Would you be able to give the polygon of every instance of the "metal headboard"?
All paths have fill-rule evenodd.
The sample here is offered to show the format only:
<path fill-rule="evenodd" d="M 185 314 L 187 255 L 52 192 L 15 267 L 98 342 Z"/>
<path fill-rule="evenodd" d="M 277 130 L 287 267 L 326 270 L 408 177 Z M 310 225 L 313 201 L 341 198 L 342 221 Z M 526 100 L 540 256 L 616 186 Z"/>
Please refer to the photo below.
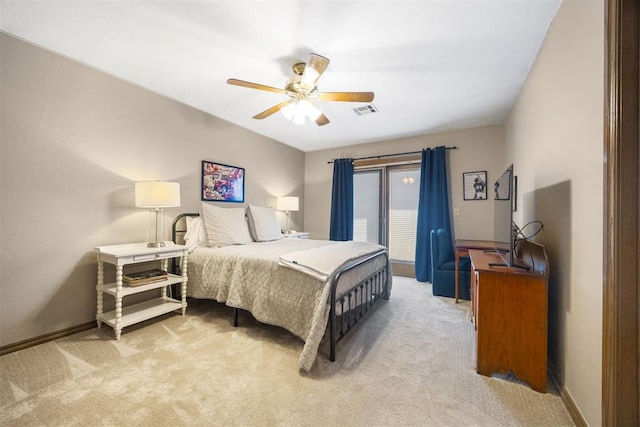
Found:
<path fill-rule="evenodd" d="M 198 217 L 201 215 L 198 213 L 184 213 L 179 215 L 173 220 L 172 227 L 172 241 L 178 245 L 178 236 L 184 236 L 187 230 L 186 227 L 186 217 Z"/>
<path fill-rule="evenodd" d="M 201 215 L 198 213 L 184 213 L 179 215 L 173 220 L 172 227 L 172 241 L 178 245 L 178 235 L 183 237 L 187 230 L 186 227 L 186 217 L 198 217 Z M 173 258 L 171 264 L 173 274 L 178 274 L 179 266 L 177 258 Z"/>

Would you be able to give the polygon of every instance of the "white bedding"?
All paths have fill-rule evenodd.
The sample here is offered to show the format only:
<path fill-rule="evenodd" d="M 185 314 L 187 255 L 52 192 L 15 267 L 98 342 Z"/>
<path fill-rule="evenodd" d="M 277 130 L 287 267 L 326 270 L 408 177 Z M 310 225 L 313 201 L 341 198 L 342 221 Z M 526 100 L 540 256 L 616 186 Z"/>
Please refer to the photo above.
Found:
<path fill-rule="evenodd" d="M 302 369 L 309 371 L 314 361 L 328 321 L 329 307 L 328 301 L 330 285 L 333 274 L 328 274 L 326 280 L 320 280 L 302 272 L 278 264 L 281 256 L 305 250 L 323 250 L 318 248 L 332 247 L 337 248 L 346 242 L 341 242 L 299 239 L 284 239 L 275 241 L 229 246 L 221 248 L 197 248 L 189 255 L 187 296 L 196 298 L 213 299 L 231 306 L 249 311 L 259 321 L 287 329 L 305 342 L 299 361 Z M 341 276 L 340 285 L 346 289 L 374 272 L 386 263 L 382 256 Z"/>
<path fill-rule="evenodd" d="M 382 248 L 380 245 L 363 242 L 347 241 L 337 245 L 330 245 L 309 249 L 300 250 L 281 255 L 279 259 L 279 264 L 286 267 L 302 272 L 322 281 L 326 281 L 335 271 L 347 262 L 358 259 L 365 255 L 370 254 Z"/>

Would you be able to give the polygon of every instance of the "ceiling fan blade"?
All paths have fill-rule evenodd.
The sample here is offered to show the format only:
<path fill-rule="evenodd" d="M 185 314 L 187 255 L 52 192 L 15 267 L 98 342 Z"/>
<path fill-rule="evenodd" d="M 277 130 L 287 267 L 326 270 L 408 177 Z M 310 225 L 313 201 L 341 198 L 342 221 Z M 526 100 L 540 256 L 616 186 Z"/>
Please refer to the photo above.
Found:
<path fill-rule="evenodd" d="M 296 101 L 293 100 L 286 100 L 252 117 L 255 119 L 263 119 L 279 111 L 283 108 L 290 104 L 291 103 Z"/>
<path fill-rule="evenodd" d="M 287 93 L 282 89 L 277 88 L 259 84 L 245 81 L 231 78 L 227 80 L 227 84 L 255 89 L 273 92 L 283 94 Z"/>
<path fill-rule="evenodd" d="M 308 92 L 312 91 L 321 75 L 325 71 L 329 64 L 329 59 L 319 55 L 311 53 L 308 57 L 300 83 L 300 87 Z"/>
<path fill-rule="evenodd" d="M 317 99 L 324 101 L 331 101 L 354 102 L 369 102 L 373 101 L 374 97 L 374 92 L 321 92 L 317 94 Z"/>
<path fill-rule="evenodd" d="M 322 126 L 327 124 L 330 123 L 330 120 L 322 113 L 316 118 L 315 122 L 317 125 L 318 126 Z"/>
<path fill-rule="evenodd" d="M 306 100 L 309 104 L 311 108 L 308 114 L 310 119 L 315 122 L 317 126 L 323 126 L 331 122 L 330 121 L 315 104 L 314 102 L 307 98 Z"/>

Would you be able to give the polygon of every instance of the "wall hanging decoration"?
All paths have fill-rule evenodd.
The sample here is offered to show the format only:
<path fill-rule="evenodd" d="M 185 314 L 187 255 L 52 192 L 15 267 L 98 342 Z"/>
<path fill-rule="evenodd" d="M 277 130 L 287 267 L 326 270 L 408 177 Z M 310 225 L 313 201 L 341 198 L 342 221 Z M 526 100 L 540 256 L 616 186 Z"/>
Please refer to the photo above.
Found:
<path fill-rule="evenodd" d="M 474 172 L 467 172 L 463 173 L 463 200 L 487 200 L 487 171 L 476 171 Z"/>
<path fill-rule="evenodd" d="M 202 161 L 202 182 L 201 201 L 235 202 L 244 203 L 244 198 L 245 168 L 206 161 Z"/>

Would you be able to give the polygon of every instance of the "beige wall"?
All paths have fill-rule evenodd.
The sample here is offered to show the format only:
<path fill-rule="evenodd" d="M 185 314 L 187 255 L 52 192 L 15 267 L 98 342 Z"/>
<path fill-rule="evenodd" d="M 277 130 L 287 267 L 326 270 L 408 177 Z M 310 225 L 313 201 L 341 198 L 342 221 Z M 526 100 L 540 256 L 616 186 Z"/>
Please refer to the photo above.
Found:
<path fill-rule="evenodd" d="M 1 102 L 0 191 L 1 209 L 0 318 L 0 346 L 88 322 L 95 318 L 96 276 L 95 246 L 143 241 L 149 238 L 149 213 L 133 207 L 133 183 L 138 180 L 171 180 L 181 183 L 182 206 L 167 211 L 167 228 L 176 213 L 200 210 L 200 163 L 203 159 L 246 167 L 246 200 L 252 204 L 273 206 L 274 197 L 280 195 L 303 195 L 304 156 L 302 152 L 240 128 L 194 109 L 170 100 L 4 34 L 0 34 L 1 70 Z M 292 214 L 293 228 L 301 229 L 303 215 L 302 211 Z"/>
<path fill-rule="evenodd" d="M 484 201 L 463 201 L 462 178 L 464 172 L 479 171 L 487 171 L 488 182 L 494 182 L 507 166 L 504 157 L 504 126 L 499 124 L 484 127 L 352 146 L 306 153 L 305 160 L 305 231 L 311 232 L 313 238 L 325 239 L 329 237 L 331 194 L 333 165 L 326 162 L 336 158 L 349 157 L 354 158 L 367 156 L 417 151 L 425 148 L 439 146 L 456 146 L 460 149 L 448 151 L 450 178 L 449 183 L 452 208 L 458 208 L 461 215 L 452 217 L 455 237 L 470 239 L 493 239 L 493 203 L 491 197 Z"/>
<path fill-rule="evenodd" d="M 544 226 L 538 240 L 547 246 L 551 269 L 549 292 L 550 313 L 549 318 L 550 363 L 590 426 L 601 425 L 602 322 L 603 198 L 604 6 L 602 1 L 569 1 L 562 4 L 506 126 L 507 157 L 515 163 L 522 209 L 517 214 L 522 223 L 534 219 L 544 221 Z"/>

